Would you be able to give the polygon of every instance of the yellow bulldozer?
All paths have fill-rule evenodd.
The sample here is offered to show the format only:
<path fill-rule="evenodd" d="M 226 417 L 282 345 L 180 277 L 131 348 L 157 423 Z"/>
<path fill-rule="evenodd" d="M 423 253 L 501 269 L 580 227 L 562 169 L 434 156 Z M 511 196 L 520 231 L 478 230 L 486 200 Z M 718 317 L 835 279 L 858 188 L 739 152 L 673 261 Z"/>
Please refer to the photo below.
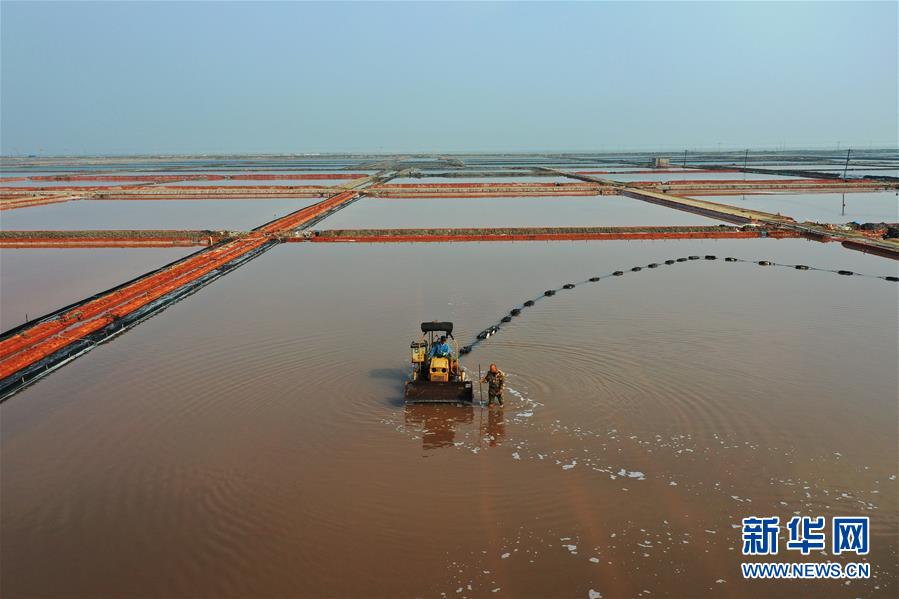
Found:
<path fill-rule="evenodd" d="M 473 399 L 473 386 L 464 369 L 459 362 L 459 350 L 453 334 L 453 322 L 421 322 L 421 337 L 410 344 L 412 371 L 405 384 L 404 395 L 408 403 L 471 403 Z M 445 336 L 446 344 L 440 342 Z"/>

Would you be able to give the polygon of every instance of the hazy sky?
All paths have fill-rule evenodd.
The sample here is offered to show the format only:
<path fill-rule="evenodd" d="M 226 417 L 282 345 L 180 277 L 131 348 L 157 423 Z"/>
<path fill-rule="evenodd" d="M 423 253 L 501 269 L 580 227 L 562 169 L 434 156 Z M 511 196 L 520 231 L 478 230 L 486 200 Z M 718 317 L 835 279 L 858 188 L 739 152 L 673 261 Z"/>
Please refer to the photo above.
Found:
<path fill-rule="evenodd" d="M 251 152 L 569 150 L 633 148 L 828 146 L 897 144 L 897 2 L 769 3 L 765 2 L 425 3 L 99 2 L 4 2 L 0 3 L 0 153 L 69 154 Z"/>

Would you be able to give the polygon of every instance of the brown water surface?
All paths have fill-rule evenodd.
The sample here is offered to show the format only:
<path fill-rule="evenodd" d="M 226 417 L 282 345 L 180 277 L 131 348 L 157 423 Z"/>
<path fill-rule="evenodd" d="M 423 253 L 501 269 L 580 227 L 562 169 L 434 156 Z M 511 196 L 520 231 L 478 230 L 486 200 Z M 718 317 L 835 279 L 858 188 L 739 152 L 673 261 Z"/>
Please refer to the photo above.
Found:
<path fill-rule="evenodd" d="M 807 264 L 881 275 L 896 274 L 896 263 L 829 245 L 793 240 L 374 245 L 281 245 L 2 404 L 2 594 L 7 597 L 86 596 L 205 597 L 215 596 L 392 597 L 436 596 L 620 597 L 897 596 L 897 287 L 883 280 L 702 259 L 581 284 L 527 309 L 464 360 L 470 370 L 494 361 L 509 375 L 505 408 L 403 406 L 401 393 L 409 343 L 423 319 L 454 320 L 462 342 L 541 291 L 617 270 L 696 253 Z M 752 515 L 866 515 L 872 517 L 871 581 L 747 582 L 740 577 L 740 518 Z"/>
<path fill-rule="evenodd" d="M 0 249 L 0 330 L 4 331 L 24 323 L 27 317 L 33 319 L 112 287 L 199 250 L 201 248 L 147 248 L 111 249 L 54 248 L 50 249 Z"/>

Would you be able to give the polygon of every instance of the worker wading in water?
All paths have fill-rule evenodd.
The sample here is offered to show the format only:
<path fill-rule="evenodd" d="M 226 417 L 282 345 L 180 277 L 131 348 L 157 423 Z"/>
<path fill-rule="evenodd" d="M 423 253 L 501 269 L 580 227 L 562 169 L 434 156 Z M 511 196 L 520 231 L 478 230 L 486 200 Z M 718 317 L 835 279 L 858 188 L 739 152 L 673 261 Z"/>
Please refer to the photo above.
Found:
<path fill-rule="evenodd" d="M 503 407 L 503 393 L 505 386 L 505 374 L 497 368 L 496 364 L 492 363 L 482 381 L 488 384 L 488 406 L 493 405 L 494 399 L 499 406 Z"/>

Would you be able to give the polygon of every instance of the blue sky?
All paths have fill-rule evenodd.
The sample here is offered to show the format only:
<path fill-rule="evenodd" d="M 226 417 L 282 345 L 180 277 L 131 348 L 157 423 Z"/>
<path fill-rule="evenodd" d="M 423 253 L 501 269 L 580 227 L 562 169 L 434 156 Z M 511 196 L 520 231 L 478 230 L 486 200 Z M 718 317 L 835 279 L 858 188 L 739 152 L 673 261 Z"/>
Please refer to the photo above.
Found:
<path fill-rule="evenodd" d="M 31 2 L 0 2 L 0 151 L 4 154 L 232 153 L 257 152 L 579 150 L 722 147 L 800 147 L 896 145 L 897 134 L 897 2 L 656 2 L 500 3 Z"/>

